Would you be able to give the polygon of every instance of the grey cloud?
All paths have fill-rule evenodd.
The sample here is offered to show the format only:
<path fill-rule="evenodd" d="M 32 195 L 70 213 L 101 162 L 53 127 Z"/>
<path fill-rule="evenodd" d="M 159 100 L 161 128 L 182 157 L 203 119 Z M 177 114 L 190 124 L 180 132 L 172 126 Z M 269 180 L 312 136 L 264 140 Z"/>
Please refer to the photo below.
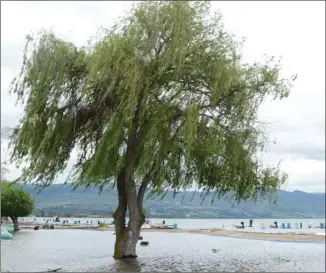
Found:
<path fill-rule="evenodd" d="M 268 134 L 271 140 L 275 140 L 275 144 L 271 143 L 268 147 L 268 150 L 275 153 L 284 154 L 292 154 L 300 156 L 304 158 L 310 159 L 325 160 L 325 125 L 324 121 L 320 120 L 310 120 L 305 120 L 294 122 L 282 122 L 271 124 L 268 130 Z"/>
<path fill-rule="evenodd" d="M 1 48 L 1 68 L 9 68 L 15 71 L 19 72 L 23 59 L 23 51 L 25 43 L 24 36 L 20 41 L 7 43 L 2 43 Z"/>
<path fill-rule="evenodd" d="M 291 191 L 298 190 L 299 187 L 301 191 L 313 193 L 325 193 L 325 185 L 323 185 L 324 181 L 319 181 L 316 185 L 312 186 L 308 184 L 307 185 L 303 185 L 292 187 L 287 187 L 286 190 Z"/>
<path fill-rule="evenodd" d="M 274 153 L 285 154 L 291 154 L 300 156 L 300 157 L 308 159 L 325 160 L 325 146 L 319 143 L 307 141 L 304 139 L 299 141 L 293 140 L 293 142 L 290 141 L 292 140 L 286 140 L 282 141 L 282 139 L 277 139 L 275 145 L 270 145 L 269 149 L 273 151 Z"/>
<path fill-rule="evenodd" d="M 19 122 L 19 116 L 15 115 L 9 115 L 1 114 L 1 130 L 3 130 L 5 128 L 13 128 L 17 126 Z"/>
<path fill-rule="evenodd" d="M 8 127 L 12 128 L 18 125 L 19 119 L 21 118 L 22 114 L 22 110 L 23 110 L 21 106 L 15 104 L 15 98 L 13 95 L 9 95 L 6 89 L 5 91 L 1 91 L 1 129 L 4 128 Z"/>
<path fill-rule="evenodd" d="M 295 190 L 299 188 L 303 191 L 310 192 L 325 192 L 325 180 L 319 179 L 321 180 L 296 180 L 295 184 L 287 187 L 287 190 Z"/>

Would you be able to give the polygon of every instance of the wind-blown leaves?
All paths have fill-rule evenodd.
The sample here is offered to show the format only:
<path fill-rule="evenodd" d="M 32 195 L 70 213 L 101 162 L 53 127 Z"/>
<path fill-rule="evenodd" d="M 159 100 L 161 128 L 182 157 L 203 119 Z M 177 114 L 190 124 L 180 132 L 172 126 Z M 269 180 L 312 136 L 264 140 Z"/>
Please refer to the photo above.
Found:
<path fill-rule="evenodd" d="M 140 183 L 145 176 L 150 176 L 152 190 L 160 192 L 166 187 L 177 189 L 190 187 L 196 182 L 202 189 L 216 191 L 220 196 L 230 191 L 235 192 L 237 200 L 256 197 L 258 192 L 270 192 L 278 188 L 287 179 L 277 168 L 263 168 L 256 155 L 265 143 L 263 131 L 257 122 L 257 110 L 264 98 L 271 95 L 281 99 L 289 95 L 290 81 L 281 77 L 279 64 L 270 59 L 265 63 L 246 64 L 242 61 L 241 46 L 223 27 L 220 14 L 211 15 L 209 2 L 161 1 L 145 1 L 136 5 L 131 12 L 115 27 L 103 32 L 103 37 L 95 42 L 88 48 L 79 48 L 43 30 L 32 42 L 30 37 L 27 43 L 34 43 L 30 57 L 27 50 L 20 76 L 13 83 L 10 91 L 16 94 L 19 101 L 26 99 L 24 117 L 12 137 L 13 154 L 12 159 L 17 162 L 27 161 L 28 165 L 20 179 L 33 181 L 46 185 L 52 183 L 58 173 L 63 171 L 73 148 L 78 150 L 78 160 L 70 181 L 80 184 L 96 184 L 101 186 L 115 179 L 127 163 L 133 165 L 135 182 Z M 128 146 L 132 158 L 127 162 L 126 153 Z M 134 141 L 129 141 L 133 135 Z"/>

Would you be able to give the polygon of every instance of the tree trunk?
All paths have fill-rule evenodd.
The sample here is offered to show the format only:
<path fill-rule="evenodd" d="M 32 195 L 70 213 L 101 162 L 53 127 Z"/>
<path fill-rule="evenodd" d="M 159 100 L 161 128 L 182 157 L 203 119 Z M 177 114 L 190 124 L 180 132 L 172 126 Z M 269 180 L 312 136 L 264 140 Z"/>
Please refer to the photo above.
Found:
<path fill-rule="evenodd" d="M 140 232 L 142 223 L 139 213 L 135 213 L 134 208 L 132 210 L 133 204 L 129 205 L 129 222 L 126 228 L 126 223 L 125 217 L 126 215 L 127 203 L 133 203 L 131 200 L 127 198 L 127 194 L 119 196 L 119 205 L 114 215 L 115 225 L 116 239 L 113 258 L 117 259 L 132 258 L 137 258 L 136 251 L 136 246 L 139 239 Z M 136 209 L 138 210 L 137 204 Z M 136 201 L 137 203 L 137 196 Z"/>
<path fill-rule="evenodd" d="M 136 246 L 139 239 L 140 232 L 143 222 L 143 218 L 139 208 L 135 181 L 134 180 L 134 158 L 136 154 L 137 147 L 139 144 L 139 139 L 137 135 L 137 130 L 139 126 L 140 104 L 142 100 L 143 92 L 138 101 L 138 105 L 132 121 L 132 127 L 129 132 L 127 143 L 126 155 L 124 168 L 119 175 L 117 180 L 117 184 L 119 203 L 117 210 L 114 214 L 115 224 L 116 238 L 114 254 L 114 259 L 136 258 Z M 127 228 L 125 225 L 125 219 L 127 207 L 129 211 L 129 222 Z"/>
<path fill-rule="evenodd" d="M 129 227 L 125 227 L 123 232 L 118 235 L 116 233 L 116 239 L 114 257 L 115 259 L 136 258 L 137 258 L 136 250 L 136 246 L 139 239 L 140 231 L 140 220 L 136 221 L 130 219 L 128 226 Z"/>
<path fill-rule="evenodd" d="M 124 252 L 123 254 L 121 243 L 122 244 L 124 236 L 126 229 L 126 224 L 125 226 L 126 218 L 125 220 L 127 208 L 127 198 L 125 186 L 125 168 L 124 168 L 119 175 L 117 180 L 118 202 L 118 206 L 116 210 L 113 215 L 114 219 L 115 227 L 116 239 L 114 251 L 114 256 L 112 256 L 116 259 L 119 259 L 123 257 Z"/>
<path fill-rule="evenodd" d="M 18 218 L 16 217 L 10 217 L 13 223 L 14 227 L 14 231 L 19 231 L 19 227 Z"/>
<path fill-rule="evenodd" d="M 118 178 L 117 185 L 119 197 L 119 204 L 117 209 L 114 214 L 115 225 L 116 239 L 114 253 L 114 259 L 137 258 L 136 251 L 136 246 L 139 239 L 140 232 L 142 223 L 142 219 L 139 210 L 137 197 L 137 193 L 135 188 L 130 188 L 131 183 L 134 183 L 132 177 L 128 173 L 130 174 L 125 168 L 121 173 Z M 129 211 L 129 222 L 127 228 L 125 221 L 127 207 Z M 126 179 L 130 179 L 130 181 L 126 182 Z"/>

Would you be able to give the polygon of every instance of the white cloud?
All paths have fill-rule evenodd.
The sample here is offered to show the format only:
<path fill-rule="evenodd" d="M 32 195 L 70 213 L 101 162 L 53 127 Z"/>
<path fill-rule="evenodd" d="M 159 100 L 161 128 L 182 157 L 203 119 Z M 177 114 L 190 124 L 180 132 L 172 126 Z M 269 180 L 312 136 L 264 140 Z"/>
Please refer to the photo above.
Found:
<path fill-rule="evenodd" d="M 247 38 L 243 51 L 246 61 L 259 60 L 263 54 L 282 56 L 285 75 L 299 74 L 289 98 L 282 101 L 266 101 L 262 106 L 259 112 L 260 121 L 269 122 L 268 133 L 272 139 L 276 138 L 277 144 L 268 146 L 268 153 L 263 157 L 267 164 L 278 162 L 282 158 L 282 169 L 289 174 L 289 183 L 286 189 L 325 192 L 325 2 L 292 1 L 268 2 L 245 2 L 217 1 L 212 3 L 214 9 L 220 9 L 224 16 L 224 23 L 227 29 L 235 33 L 239 39 L 244 36 Z M 1 64 L 1 127 L 14 126 L 17 122 L 22 109 L 15 105 L 14 97 L 8 95 L 8 86 L 14 76 L 19 72 L 25 36 L 31 32 L 41 29 L 53 29 L 55 33 L 72 41 L 79 45 L 85 44 L 90 37 L 96 34 L 98 27 L 110 27 L 119 16 L 130 6 L 133 2 L 72 2 L 68 1 L 60 2 L 32 2 L 6 1 L 1 4 L 1 49 L 2 53 Z M 11 167 L 10 177 L 15 177 L 19 173 Z M 72 166 L 73 158 L 68 165 Z"/>

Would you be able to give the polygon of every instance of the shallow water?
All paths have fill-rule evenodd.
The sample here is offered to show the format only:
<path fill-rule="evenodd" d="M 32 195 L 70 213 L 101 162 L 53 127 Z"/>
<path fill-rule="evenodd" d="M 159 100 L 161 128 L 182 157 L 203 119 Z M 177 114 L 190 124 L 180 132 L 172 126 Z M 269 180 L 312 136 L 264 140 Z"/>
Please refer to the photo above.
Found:
<path fill-rule="evenodd" d="M 269 272 L 273 271 L 294 272 L 325 272 L 325 243 L 317 243 L 274 242 L 268 241 L 241 239 L 197 234 L 177 233 L 142 232 L 143 239 L 150 242 L 146 247 L 138 246 L 138 259 L 129 261 L 116 261 L 112 258 L 115 235 L 110 231 L 74 230 L 22 230 L 15 235 L 15 240 L 9 241 L 1 240 L 1 272 L 7 271 L 28 272 L 44 271 L 62 267 L 63 271 L 96 272 L 141 272 L 158 271 L 163 272 L 190 271 L 194 272 L 211 271 L 262 271 Z"/>

